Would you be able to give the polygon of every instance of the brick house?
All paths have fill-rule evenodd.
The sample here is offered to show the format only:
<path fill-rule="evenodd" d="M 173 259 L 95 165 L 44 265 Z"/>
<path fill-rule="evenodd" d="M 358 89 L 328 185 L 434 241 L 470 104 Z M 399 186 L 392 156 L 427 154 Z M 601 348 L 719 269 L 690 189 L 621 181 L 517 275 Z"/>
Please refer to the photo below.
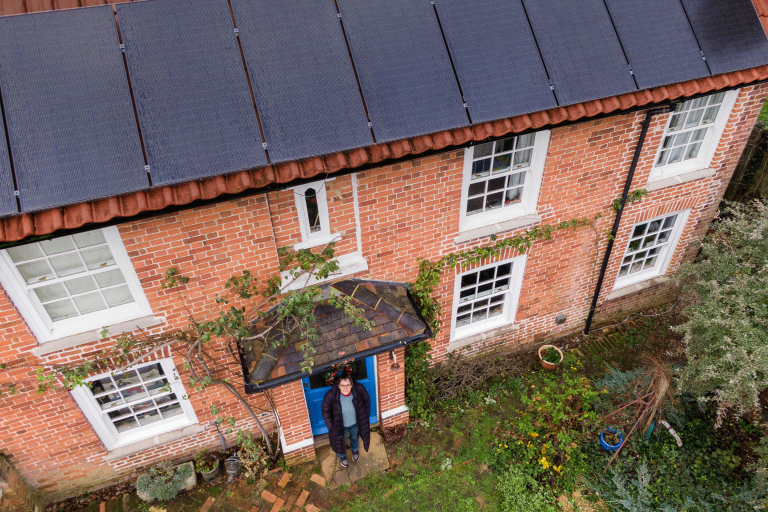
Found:
<path fill-rule="evenodd" d="M 433 260 L 538 226 L 600 215 L 593 228 L 562 231 L 523 254 L 510 250 L 496 259 L 445 273 L 437 290 L 444 327 L 431 341 L 433 359 L 480 352 L 501 344 L 522 346 L 584 330 L 614 217 L 610 202 L 626 191 L 646 188 L 648 196 L 624 209 L 597 298 L 597 319 L 658 303 L 675 293 L 666 281 L 682 261 L 690 260 L 714 213 L 768 92 L 768 44 L 763 27 L 768 1 L 729 0 L 718 13 L 699 0 L 599 1 L 477 1 L 468 17 L 458 1 L 356 3 L 351 1 L 248 4 L 241 0 L 152 0 L 86 8 L 82 2 L 0 2 L 0 7 L 0 287 L 0 382 L 17 382 L 16 394 L 0 394 L 0 454 L 47 500 L 59 499 L 132 477 L 160 459 L 187 460 L 203 447 L 219 446 L 209 415 L 214 404 L 243 428 L 256 428 L 232 397 L 217 387 L 191 394 L 180 358 L 169 351 L 156 354 L 118 381 L 109 374 L 93 375 L 93 387 L 36 395 L 35 364 L 78 362 L 114 342 L 98 335 L 106 325 L 110 332 L 171 332 L 185 326 L 189 312 L 202 316 L 227 277 L 247 269 L 262 280 L 278 271 L 278 247 L 315 248 L 335 240 L 341 278 L 327 284 L 366 304 L 380 331 L 337 348 L 335 325 L 328 328 L 326 365 L 358 353 L 358 367 L 375 400 L 371 421 L 386 427 L 409 421 L 404 395 L 403 347 L 428 333 L 403 284 L 417 277 L 418 257 Z M 313 436 L 324 429 L 313 408 L 326 386 L 296 370 L 295 354 L 283 350 L 266 366 L 261 352 L 232 367 L 232 380 L 262 413 L 261 422 L 276 431 L 289 464 L 314 458 Z M 172 266 L 193 278 L 184 286 L 185 304 L 173 290 L 161 290 L 161 275 Z M 264 395 L 266 389 L 275 405 L 280 427 Z"/>

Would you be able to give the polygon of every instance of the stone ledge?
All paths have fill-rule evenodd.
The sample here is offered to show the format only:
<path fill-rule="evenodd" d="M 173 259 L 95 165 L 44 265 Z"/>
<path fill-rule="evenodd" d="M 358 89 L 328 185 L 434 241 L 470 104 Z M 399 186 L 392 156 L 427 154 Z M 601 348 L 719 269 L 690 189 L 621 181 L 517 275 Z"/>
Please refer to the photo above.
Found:
<path fill-rule="evenodd" d="M 453 242 L 458 244 L 478 238 L 486 237 L 495 234 L 523 227 L 540 223 L 542 220 L 542 216 L 535 214 L 522 216 L 511 220 L 460 232 Z"/>
<path fill-rule="evenodd" d="M 604 299 L 607 301 L 616 299 L 651 287 L 669 282 L 673 279 L 667 276 L 659 276 L 654 278 L 627 286 L 614 290 Z"/>
<path fill-rule="evenodd" d="M 648 182 L 644 188 L 649 192 L 691 181 L 700 179 L 710 177 L 716 174 L 714 170 L 707 168 L 688 172 L 682 174 L 653 180 Z"/>
<path fill-rule="evenodd" d="M 491 330 L 470 336 L 449 342 L 447 351 L 451 352 L 459 348 L 476 343 L 476 342 L 483 341 L 494 338 L 501 335 L 518 331 L 521 326 L 517 323 L 510 323 Z"/>
<path fill-rule="evenodd" d="M 44 343 L 32 350 L 33 355 L 38 357 L 86 344 L 101 340 L 101 329 L 97 329 L 49 341 Z M 112 335 L 139 329 L 145 329 L 165 323 L 165 317 L 149 315 L 132 320 L 118 323 L 107 327 Z"/>
<path fill-rule="evenodd" d="M 194 424 L 140 441 L 116 448 L 109 452 L 102 460 L 110 462 L 126 456 L 146 450 L 187 437 L 197 435 L 205 431 L 206 427 L 200 424 Z"/>

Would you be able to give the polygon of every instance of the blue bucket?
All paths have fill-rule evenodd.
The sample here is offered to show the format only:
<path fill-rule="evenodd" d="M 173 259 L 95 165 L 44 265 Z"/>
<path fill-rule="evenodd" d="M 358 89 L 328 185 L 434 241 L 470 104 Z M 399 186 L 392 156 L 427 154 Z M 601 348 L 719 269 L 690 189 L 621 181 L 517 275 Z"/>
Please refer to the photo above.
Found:
<path fill-rule="evenodd" d="M 606 428 L 601 432 L 600 437 L 600 443 L 601 447 L 607 451 L 612 452 L 617 450 L 622 445 L 623 441 L 623 436 L 619 432 L 615 430 L 610 428 Z M 618 444 L 612 445 L 607 442 L 604 437 L 605 432 L 610 432 L 618 435 L 619 439 Z"/>

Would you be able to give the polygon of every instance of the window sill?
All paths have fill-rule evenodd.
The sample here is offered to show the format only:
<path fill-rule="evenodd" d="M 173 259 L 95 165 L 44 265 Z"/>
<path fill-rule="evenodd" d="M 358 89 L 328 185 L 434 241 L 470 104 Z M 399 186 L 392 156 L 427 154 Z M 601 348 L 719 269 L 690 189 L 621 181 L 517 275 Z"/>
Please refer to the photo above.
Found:
<path fill-rule="evenodd" d="M 685 172 L 677 175 L 665 177 L 661 176 L 649 180 L 645 187 L 645 189 L 649 192 L 692 181 L 713 176 L 716 172 L 714 170 L 707 168 Z"/>
<path fill-rule="evenodd" d="M 605 299 L 607 301 L 616 299 L 651 287 L 669 282 L 671 278 L 667 276 L 657 276 L 640 282 L 624 286 L 613 290 Z"/>
<path fill-rule="evenodd" d="M 354 253 L 342 255 L 335 258 L 339 266 L 339 270 L 325 279 L 318 279 L 314 276 L 304 275 L 292 281 L 281 289 L 284 291 L 296 290 L 303 287 L 329 281 L 337 278 L 368 270 L 368 264 L 359 251 Z M 287 271 L 282 273 L 283 282 L 289 281 L 290 277 L 289 272 Z"/>
<path fill-rule="evenodd" d="M 81 345 L 95 342 L 100 340 L 102 328 L 92 330 L 47 341 L 41 344 L 36 348 L 32 350 L 32 354 L 37 357 L 42 356 Z M 138 329 L 144 329 L 165 323 L 165 317 L 149 315 L 111 325 L 107 327 L 112 335 L 132 331 Z"/>
<path fill-rule="evenodd" d="M 330 235 L 321 237 L 304 242 L 294 244 L 293 248 L 297 251 L 303 249 L 307 249 L 315 247 L 322 246 L 326 245 L 332 242 L 341 241 L 341 234 L 335 233 Z"/>
<path fill-rule="evenodd" d="M 472 229 L 461 231 L 454 240 L 454 243 L 458 244 L 466 242 L 470 240 L 491 236 L 491 235 L 540 223 L 543 218 L 537 214 L 529 214 L 506 221 L 492 224 Z"/>
<path fill-rule="evenodd" d="M 197 424 L 193 424 L 139 441 L 115 448 L 108 453 L 102 460 L 109 462 L 119 459 L 126 456 L 146 450 L 187 437 L 194 436 L 203 433 L 206 429 L 205 425 Z"/>
<path fill-rule="evenodd" d="M 451 352 L 459 348 L 479 342 L 494 338 L 501 335 L 518 331 L 520 329 L 520 325 L 516 323 L 508 323 L 477 334 L 471 335 L 450 341 L 446 351 Z"/>

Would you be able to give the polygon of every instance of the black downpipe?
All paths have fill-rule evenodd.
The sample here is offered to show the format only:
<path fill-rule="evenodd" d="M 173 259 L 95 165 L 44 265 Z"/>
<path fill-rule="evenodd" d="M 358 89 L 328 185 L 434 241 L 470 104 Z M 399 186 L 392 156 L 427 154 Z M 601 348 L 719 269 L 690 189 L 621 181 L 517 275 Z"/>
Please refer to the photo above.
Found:
<path fill-rule="evenodd" d="M 623 211 L 630 189 L 632 181 L 650 123 L 653 116 L 659 114 L 667 113 L 674 110 L 674 106 L 665 106 L 647 111 L 638 142 L 636 147 L 620 201 L 620 208 L 618 209 L 601 267 L 597 282 L 596 288 L 593 296 L 584 331 L 584 335 L 589 335 L 591 325 L 601 290 L 605 274 L 619 227 Z"/>

